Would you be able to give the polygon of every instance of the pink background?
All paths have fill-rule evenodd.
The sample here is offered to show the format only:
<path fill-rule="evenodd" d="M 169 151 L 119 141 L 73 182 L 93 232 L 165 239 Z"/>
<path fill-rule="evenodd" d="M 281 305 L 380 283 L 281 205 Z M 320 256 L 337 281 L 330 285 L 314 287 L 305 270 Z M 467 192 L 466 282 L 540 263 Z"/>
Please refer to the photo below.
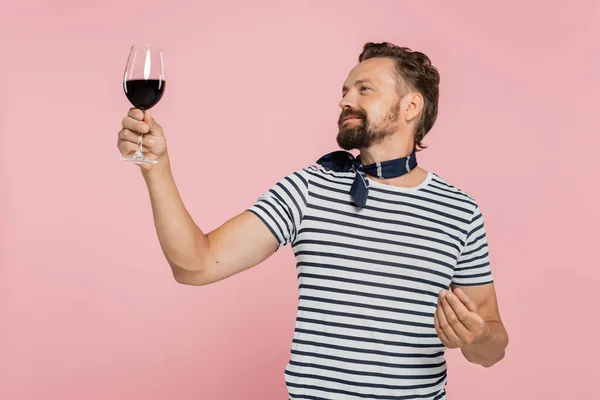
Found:
<path fill-rule="evenodd" d="M 259 267 L 205 288 L 176 285 L 162 256 L 155 235 L 145 186 L 136 166 L 119 163 L 115 136 L 129 107 L 120 83 L 130 44 L 144 42 L 164 47 L 168 69 L 168 90 L 153 114 L 166 129 L 175 176 L 185 202 L 198 224 L 207 232 L 250 205 L 279 178 L 334 149 L 340 87 L 366 41 L 390 41 L 426 52 L 442 74 L 439 118 L 420 157 L 421 165 L 476 196 L 485 214 L 501 311 L 512 339 L 505 360 L 490 370 L 467 363 L 457 351 L 449 351 L 449 399 L 600 399 L 598 326 L 599 242 L 598 94 L 600 90 L 600 2 L 591 1 L 550 2 L 546 1 L 440 2 L 435 5 L 396 1 L 259 2 L 105 1 L 3 1 L 0 7 L 0 135 L 0 399 L 285 399 L 284 372 L 293 331 L 296 302 L 295 266 L 290 248 L 284 249 Z M 242 167 L 229 162 L 234 158 L 244 158 Z"/>

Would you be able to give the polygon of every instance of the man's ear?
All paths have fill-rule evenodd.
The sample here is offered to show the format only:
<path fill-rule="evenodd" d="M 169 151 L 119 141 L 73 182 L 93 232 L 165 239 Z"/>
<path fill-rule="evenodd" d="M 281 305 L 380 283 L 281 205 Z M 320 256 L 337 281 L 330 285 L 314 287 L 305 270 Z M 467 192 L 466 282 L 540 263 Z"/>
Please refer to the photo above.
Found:
<path fill-rule="evenodd" d="M 419 117 L 423 109 L 424 105 L 424 101 L 423 97 L 420 93 L 416 92 L 410 92 L 406 97 L 404 104 L 404 118 L 407 123 L 413 122 L 417 118 Z"/>

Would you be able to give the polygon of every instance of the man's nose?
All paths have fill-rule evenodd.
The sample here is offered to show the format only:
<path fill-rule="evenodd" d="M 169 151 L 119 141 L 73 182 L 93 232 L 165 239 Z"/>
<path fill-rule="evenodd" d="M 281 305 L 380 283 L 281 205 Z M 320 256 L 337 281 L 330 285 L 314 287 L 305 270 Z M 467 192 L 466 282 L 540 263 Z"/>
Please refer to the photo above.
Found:
<path fill-rule="evenodd" d="M 339 103 L 339 107 L 343 110 L 348 109 L 356 109 L 356 102 L 353 96 L 349 93 L 345 94 Z"/>

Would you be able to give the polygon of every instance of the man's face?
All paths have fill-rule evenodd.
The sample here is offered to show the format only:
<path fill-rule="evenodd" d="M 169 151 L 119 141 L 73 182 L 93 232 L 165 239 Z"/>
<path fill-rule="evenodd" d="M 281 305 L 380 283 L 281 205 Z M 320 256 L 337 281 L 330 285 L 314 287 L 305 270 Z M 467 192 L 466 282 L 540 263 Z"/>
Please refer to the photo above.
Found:
<path fill-rule="evenodd" d="M 350 73 L 343 86 L 343 97 L 339 104 L 342 109 L 338 122 L 339 132 L 337 136 L 338 145 L 345 150 L 368 148 L 396 132 L 400 121 L 400 104 L 398 75 L 393 60 L 386 58 L 373 58 L 364 61 L 357 65 Z"/>

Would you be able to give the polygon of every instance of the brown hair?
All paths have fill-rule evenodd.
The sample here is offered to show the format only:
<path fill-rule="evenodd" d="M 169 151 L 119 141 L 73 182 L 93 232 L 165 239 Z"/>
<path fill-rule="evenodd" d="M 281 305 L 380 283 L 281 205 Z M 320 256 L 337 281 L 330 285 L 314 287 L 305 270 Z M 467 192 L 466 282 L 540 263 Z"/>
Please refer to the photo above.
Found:
<path fill-rule="evenodd" d="M 427 147 L 422 144 L 422 140 L 433 126 L 436 120 L 438 110 L 439 88 L 440 76 L 438 71 L 432 64 L 429 58 L 424 54 L 405 47 L 400 47 L 387 42 L 377 43 L 370 42 L 365 44 L 362 52 L 359 57 L 359 62 L 372 58 L 379 57 L 391 58 L 395 61 L 398 72 L 404 83 L 421 94 L 424 99 L 424 104 L 421 118 L 416 127 L 414 141 L 418 152 Z"/>

